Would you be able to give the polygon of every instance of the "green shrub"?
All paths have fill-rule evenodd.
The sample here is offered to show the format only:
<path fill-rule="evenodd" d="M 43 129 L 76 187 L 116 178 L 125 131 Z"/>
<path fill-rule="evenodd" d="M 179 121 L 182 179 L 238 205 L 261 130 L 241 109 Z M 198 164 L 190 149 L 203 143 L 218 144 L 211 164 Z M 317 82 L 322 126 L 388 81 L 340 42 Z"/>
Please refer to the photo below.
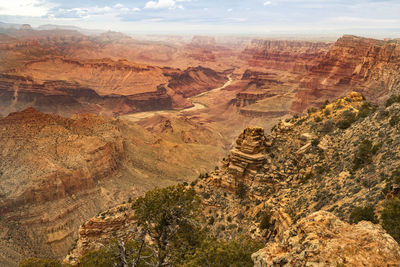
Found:
<path fill-rule="evenodd" d="M 62 266 L 60 262 L 55 260 L 49 259 L 31 258 L 30 258 L 22 260 L 19 264 L 18 267 L 60 267 Z"/>
<path fill-rule="evenodd" d="M 399 184 L 400 184 L 400 168 L 398 168 L 392 172 L 391 179 L 394 183 Z"/>
<path fill-rule="evenodd" d="M 334 124 L 332 120 L 327 120 L 323 125 L 321 131 L 321 132 L 326 134 L 332 131 L 333 131 L 334 127 Z"/>
<path fill-rule="evenodd" d="M 206 192 L 202 192 L 201 194 L 203 198 L 207 200 L 208 199 L 210 198 L 210 193 Z"/>
<path fill-rule="evenodd" d="M 184 267 L 213 266 L 214 267 L 224 267 L 228 266 L 233 267 L 252 267 L 254 264 L 250 256 L 264 246 L 262 244 L 247 237 L 240 237 L 231 241 L 220 239 L 210 238 L 205 240 L 192 256 L 187 257 L 186 263 L 177 266 Z"/>
<path fill-rule="evenodd" d="M 398 96 L 392 95 L 386 102 L 386 107 L 388 107 L 395 103 L 396 103 L 400 102 L 400 96 Z"/>
<path fill-rule="evenodd" d="M 396 241 L 400 243 L 400 200 L 399 198 L 396 198 L 389 200 L 385 203 L 384 208 L 381 214 L 382 226 Z"/>
<path fill-rule="evenodd" d="M 268 211 L 263 212 L 260 219 L 259 228 L 260 230 L 269 229 L 274 225 L 271 222 L 272 214 L 270 210 L 266 210 Z"/>
<path fill-rule="evenodd" d="M 240 199 L 244 199 L 246 197 L 248 188 L 247 187 L 243 182 L 240 182 L 237 187 L 236 194 Z"/>
<path fill-rule="evenodd" d="M 378 221 L 374 213 L 374 207 L 369 205 L 370 206 L 360 207 L 355 207 L 352 211 L 350 215 L 349 220 L 351 224 L 355 224 L 359 222 L 364 220 L 366 221 L 370 221 L 373 223 L 378 223 Z"/>
<path fill-rule="evenodd" d="M 400 120 L 400 116 L 396 115 L 393 115 L 390 120 L 389 122 L 392 127 L 396 126 L 399 122 Z"/>
<path fill-rule="evenodd" d="M 322 118 L 319 116 L 315 116 L 314 119 L 315 123 L 316 121 L 317 123 L 322 121 Z"/>
<path fill-rule="evenodd" d="M 358 150 L 353 160 L 353 169 L 354 171 L 358 169 L 362 166 L 371 162 L 372 160 L 372 156 L 377 153 L 381 145 L 380 144 L 375 146 L 374 147 L 372 143 L 370 140 L 366 139 L 364 140 L 363 140 L 359 146 Z"/>
<path fill-rule="evenodd" d="M 331 114 L 331 110 L 328 108 L 326 108 L 324 112 L 325 116 L 329 116 Z"/>
<path fill-rule="evenodd" d="M 314 107 L 307 110 L 308 115 L 309 114 L 314 113 L 318 110 Z"/>
<path fill-rule="evenodd" d="M 313 139 L 311 142 L 311 144 L 313 147 L 317 147 L 319 145 L 320 141 L 319 139 Z"/>
<path fill-rule="evenodd" d="M 324 104 L 320 106 L 321 111 L 322 110 L 330 103 L 329 100 L 325 100 Z"/>
<path fill-rule="evenodd" d="M 369 115 L 374 111 L 374 108 L 368 103 L 364 103 L 360 108 L 358 113 L 357 116 L 358 119 L 367 117 Z"/>
<path fill-rule="evenodd" d="M 350 127 L 357 119 L 356 114 L 353 112 L 349 110 L 345 110 L 342 115 L 342 119 L 341 120 L 336 123 L 338 124 L 336 124 L 339 129 L 346 129 Z"/>

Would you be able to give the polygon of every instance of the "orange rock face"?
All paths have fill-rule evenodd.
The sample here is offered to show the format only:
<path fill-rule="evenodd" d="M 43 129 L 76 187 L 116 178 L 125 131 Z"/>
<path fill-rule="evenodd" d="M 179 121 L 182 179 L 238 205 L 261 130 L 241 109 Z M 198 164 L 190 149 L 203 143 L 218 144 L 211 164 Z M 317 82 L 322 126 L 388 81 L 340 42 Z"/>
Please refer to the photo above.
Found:
<path fill-rule="evenodd" d="M 155 186 L 166 186 L 176 183 L 177 179 L 194 177 L 212 167 L 222 154 L 222 144 L 217 135 L 199 124 L 187 120 L 172 118 L 149 121 L 146 125 L 141 126 L 124 120 L 103 117 L 96 115 L 76 115 L 68 118 L 42 113 L 32 108 L 12 114 L 0 119 L 0 226 L 2 230 L 0 236 L 0 266 L 12 266 L 25 257 L 61 257 L 65 255 L 76 238 L 79 225 L 99 212 L 117 204 L 139 195 Z"/>
<path fill-rule="evenodd" d="M 301 72 L 305 72 L 317 64 L 319 59 L 323 57 L 330 47 L 331 43 L 301 41 L 269 40 L 253 40 L 251 44 L 242 52 L 242 57 L 247 60 L 250 66 L 262 66 L 271 69 Z"/>
<path fill-rule="evenodd" d="M 288 230 L 284 233 L 283 237 L 274 242 L 270 242 L 265 248 L 253 254 L 252 257 L 256 267 L 277 266 L 305 266 L 309 265 L 320 266 L 336 266 L 344 264 L 347 266 L 398 266 L 400 259 L 400 248 L 398 243 L 379 226 L 366 221 L 359 222 L 357 225 L 351 225 L 342 221 L 332 214 L 325 211 L 318 211 L 300 220 Z"/>
<path fill-rule="evenodd" d="M 7 196 L 6 201 L 1 200 L 0 211 L 3 214 L 27 203 L 42 203 L 59 199 L 94 186 L 95 181 L 107 176 L 117 168 L 119 160 L 123 153 L 123 146 L 118 135 L 118 126 L 111 123 L 106 124 L 105 120 L 88 115 L 67 119 L 54 115 L 49 115 L 41 113 L 32 108 L 28 108 L 22 112 L 11 114 L 0 121 L 0 128 L 2 168 L 2 195 Z"/>
<path fill-rule="evenodd" d="M 386 42 L 378 40 L 345 35 L 337 41 L 324 58 L 305 75 L 301 82 L 293 103 L 292 108 L 297 111 L 302 111 L 311 105 L 319 105 L 326 99 L 334 99 L 350 91 L 358 91 L 363 93 L 369 101 L 376 102 L 381 102 L 390 94 L 397 93 L 400 87 L 397 73 L 400 67 L 399 58 L 399 44 L 394 41 L 390 41 Z"/>

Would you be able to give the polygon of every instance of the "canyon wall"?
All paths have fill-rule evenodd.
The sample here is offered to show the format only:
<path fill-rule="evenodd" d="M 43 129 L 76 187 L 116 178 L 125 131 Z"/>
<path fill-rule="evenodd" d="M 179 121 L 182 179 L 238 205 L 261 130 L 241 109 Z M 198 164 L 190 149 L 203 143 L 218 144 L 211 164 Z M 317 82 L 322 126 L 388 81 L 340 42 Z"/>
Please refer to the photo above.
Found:
<path fill-rule="evenodd" d="M 298 72 L 304 72 L 315 66 L 318 62 L 328 51 L 331 45 L 330 43 L 317 42 L 299 41 L 273 40 L 253 40 L 249 46 L 243 51 L 241 57 L 246 60 L 250 66 L 261 66 L 268 69 L 284 70 Z"/>
<path fill-rule="evenodd" d="M 148 121 L 142 126 L 130 123 L 125 120 L 107 118 L 95 115 L 76 115 L 68 118 L 42 113 L 32 108 L 12 114 L 0 119 L 0 226 L 0 266 L 14 266 L 20 259 L 28 257 L 61 257 L 65 255 L 77 236 L 77 229 L 85 221 L 94 216 L 100 211 L 129 200 L 156 186 L 167 186 L 177 182 L 192 179 L 213 166 L 221 156 L 223 144 L 219 136 L 208 129 L 188 119 L 170 119 L 162 117 Z"/>
<path fill-rule="evenodd" d="M 399 92 L 399 81 L 396 74 L 400 68 L 399 57 L 399 44 L 394 41 L 384 41 L 353 36 L 345 35 L 337 41 L 323 59 L 307 73 L 301 81 L 293 103 L 292 108 L 297 111 L 302 111 L 308 107 L 322 104 L 325 99 L 334 99 L 352 90 L 361 92 L 366 96 L 368 100 L 377 103 L 384 101 L 390 95 Z"/>

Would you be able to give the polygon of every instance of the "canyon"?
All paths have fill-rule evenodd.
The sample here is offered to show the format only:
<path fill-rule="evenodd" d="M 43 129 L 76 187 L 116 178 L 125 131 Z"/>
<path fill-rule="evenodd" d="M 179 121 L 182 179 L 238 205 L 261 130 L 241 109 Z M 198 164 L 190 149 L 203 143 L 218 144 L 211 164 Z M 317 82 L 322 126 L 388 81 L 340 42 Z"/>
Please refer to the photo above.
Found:
<path fill-rule="evenodd" d="M 381 106 L 390 96 L 400 94 L 400 44 L 398 40 L 378 40 L 348 35 L 331 42 L 197 36 L 177 38 L 172 37 L 137 39 L 121 33 L 107 32 L 96 35 L 86 35 L 73 30 L 0 29 L 0 228 L 0 265 L 11 266 L 28 257 L 64 258 L 67 262 L 76 264 L 81 256 L 106 244 L 113 235 L 128 239 L 127 231 L 134 223 L 129 203 L 152 188 L 187 182 L 201 195 L 204 206 L 204 223 L 217 214 L 223 214 L 211 228 L 222 237 L 234 236 L 236 229 L 228 227 L 228 214 L 243 231 L 255 238 L 268 238 L 270 245 L 252 257 L 257 266 L 270 266 L 284 250 L 287 263 L 301 257 L 278 240 L 281 236 L 294 243 L 289 232 L 313 227 L 314 218 L 326 217 L 337 226 L 342 235 L 334 236 L 339 240 L 351 238 L 351 230 L 373 237 L 369 240 L 378 247 L 390 247 L 393 253 L 384 254 L 395 262 L 398 258 L 396 243 L 377 227 L 365 224 L 351 226 L 344 223 L 355 205 L 374 204 L 379 211 L 387 181 L 369 182 L 379 180 L 376 173 L 390 173 L 399 163 L 390 156 L 389 142 L 397 145 L 395 130 L 391 128 L 389 115 L 378 119 L 383 113 L 398 114 L 398 104 L 380 108 L 346 130 L 332 129 L 347 112 L 361 113 L 367 102 Z M 357 171 L 360 181 L 355 181 L 352 173 L 348 171 L 358 144 L 365 136 L 382 145 L 374 161 L 376 171 Z M 269 207 L 276 224 L 272 229 L 260 230 L 254 216 Z M 242 184 L 249 190 L 246 205 L 234 194 Z M 225 232 L 216 231 L 220 224 L 227 225 Z M 358 256 L 363 260 L 366 256 L 363 250 Z M 373 255 L 377 263 L 382 255 Z M 327 228 L 321 228 L 321 235 L 325 235 Z M 365 247 L 365 243 L 348 245 Z"/>

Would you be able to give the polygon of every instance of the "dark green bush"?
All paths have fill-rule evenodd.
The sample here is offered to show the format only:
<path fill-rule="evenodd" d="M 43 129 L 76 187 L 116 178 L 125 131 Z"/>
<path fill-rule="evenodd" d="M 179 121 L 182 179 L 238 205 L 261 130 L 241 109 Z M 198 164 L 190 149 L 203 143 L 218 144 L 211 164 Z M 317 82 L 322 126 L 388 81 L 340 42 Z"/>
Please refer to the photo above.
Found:
<path fill-rule="evenodd" d="M 364 103 L 360 108 L 358 113 L 357 116 L 358 119 L 364 118 L 371 114 L 374 110 L 374 108 L 368 103 Z"/>
<path fill-rule="evenodd" d="M 400 120 L 400 116 L 396 115 L 393 115 L 390 120 L 389 122 L 392 127 L 396 126 L 399 122 Z"/>
<path fill-rule="evenodd" d="M 386 102 L 386 107 L 388 107 L 395 103 L 396 103 L 400 102 L 400 95 L 398 96 L 392 95 Z"/>
<path fill-rule="evenodd" d="M 313 147 L 317 147 L 319 145 L 320 141 L 319 139 L 313 139 L 311 142 L 311 144 Z"/>
<path fill-rule="evenodd" d="M 377 153 L 381 145 L 380 144 L 375 146 L 374 146 L 370 140 L 366 139 L 364 140 L 363 140 L 359 146 L 358 150 L 353 160 L 353 171 L 357 170 L 358 169 L 362 166 L 371 162 L 372 160 L 372 156 Z"/>
<path fill-rule="evenodd" d="M 266 229 L 270 229 L 273 225 L 271 222 L 271 220 L 272 214 L 270 210 L 264 211 L 261 215 L 259 226 L 259 229 L 262 230 Z"/>
<path fill-rule="evenodd" d="M 321 132 L 326 134 L 332 131 L 333 131 L 335 125 L 334 124 L 332 120 L 327 120 L 323 125 L 321 131 Z"/>
<path fill-rule="evenodd" d="M 247 187 L 244 183 L 240 182 L 237 187 L 236 194 L 240 199 L 244 199 L 245 198 L 247 194 L 247 189 L 248 191 Z"/>
<path fill-rule="evenodd" d="M 364 220 L 366 221 L 370 221 L 373 223 L 378 223 L 378 221 L 374 213 L 374 207 L 369 205 L 370 206 L 360 207 L 355 207 L 352 211 L 349 218 L 350 223 L 355 224 L 359 222 Z"/>
<path fill-rule="evenodd" d="M 356 114 L 353 112 L 349 110 L 345 110 L 342 115 L 342 119 L 341 120 L 336 123 L 338 124 L 336 124 L 339 129 L 346 129 L 350 127 L 357 119 Z"/>
<path fill-rule="evenodd" d="M 396 198 L 389 200 L 385 203 L 384 208 L 381 214 L 382 226 L 396 241 L 400 243 L 400 200 L 399 198 Z"/>
<path fill-rule="evenodd" d="M 322 121 L 322 118 L 319 116 L 315 116 L 314 119 L 315 123 L 316 121 L 317 123 Z"/>
<path fill-rule="evenodd" d="M 309 114 L 314 113 L 318 110 L 314 107 L 307 110 L 308 115 Z"/>
<path fill-rule="evenodd" d="M 253 240 L 247 237 L 240 237 L 231 241 L 220 239 L 210 238 L 204 241 L 202 245 L 196 251 L 193 256 L 187 257 L 186 263 L 177 266 L 184 267 L 212 266 L 215 267 L 224 267 L 228 266 L 233 267 L 252 267 L 254 264 L 251 258 L 251 254 L 263 247 L 262 243 Z"/>
<path fill-rule="evenodd" d="M 60 262 L 55 260 L 49 259 L 32 258 L 28 258 L 28 259 L 23 260 L 19 263 L 18 267 L 60 267 L 62 266 Z"/>
<path fill-rule="evenodd" d="M 324 104 L 320 106 L 321 111 L 323 109 L 330 103 L 329 100 L 325 100 Z"/>

